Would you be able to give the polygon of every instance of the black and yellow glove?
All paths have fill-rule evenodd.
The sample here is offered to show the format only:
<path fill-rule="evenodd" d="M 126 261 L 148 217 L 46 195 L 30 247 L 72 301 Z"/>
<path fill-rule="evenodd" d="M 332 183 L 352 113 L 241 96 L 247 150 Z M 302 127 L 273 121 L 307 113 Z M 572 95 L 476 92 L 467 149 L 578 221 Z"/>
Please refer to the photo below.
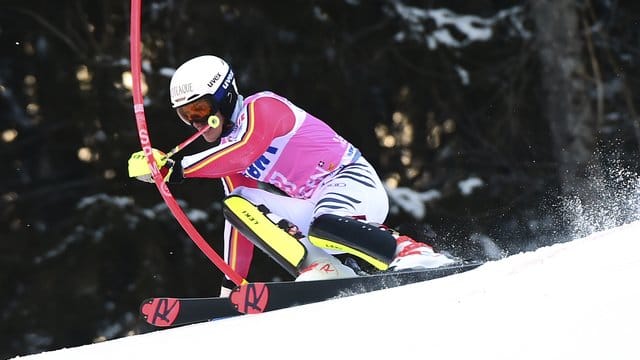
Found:
<path fill-rule="evenodd" d="M 153 178 L 151 174 L 151 170 L 147 162 L 146 156 L 143 151 L 139 151 L 132 154 L 128 161 L 128 172 L 130 177 L 134 177 L 142 181 L 152 183 L 154 182 Z M 174 173 L 174 168 L 176 168 L 176 162 L 173 160 L 167 157 L 165 153 L 156 149 L 152 149 L 155 162 L 165 182 L 169 182 L 172 177 L 176 177 Z"/>

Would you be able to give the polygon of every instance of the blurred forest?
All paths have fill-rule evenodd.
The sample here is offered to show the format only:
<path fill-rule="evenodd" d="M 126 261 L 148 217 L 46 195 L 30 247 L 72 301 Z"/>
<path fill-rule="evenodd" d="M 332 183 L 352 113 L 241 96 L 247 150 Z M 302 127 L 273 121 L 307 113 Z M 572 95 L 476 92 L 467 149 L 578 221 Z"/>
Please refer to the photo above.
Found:
<path fill-rule="evenodd" d="M 639 213 L 637 182 L 640 130 L 639 104 L 640 2 L 625 0 L 449 1 L 429 0 L 255 1 L 143 0 L 142 28 L 146 115 L 154 147 L 167 150 L 189 137 L 191 130 L 181 124 L 170 107 L 168 82 L 173 70 L 188 58 L 203 54 L 223 56 L 234 68 L 242 95 L 271 89 L 324 120 L 357 146 L 378 169 L 393 196 L 388 225 L 430 224 L 439 236 L 437 246 L 460 256 L 494 258 L 566 240 L 579 233 L 627 221 Z M 154 186 L 128 179 L 126 165 L 129 155 L 140 148 L 132 107 L 129 55 L 129 0 L 0 0 L 0 278 L 0 358 L 57 349 L 148 331 L 137 318 L 139 301 L 153 295 L 188 296 L 216 296 L 222 275 L 198 250 L 172 217 Z M 218 250 L 222 245 L 221 185 L 218 180 L 196 179 L 170 188 L 201 233 Z M 408 202 L 418 198 L 425 213 L 412 212 Z M 195 152 L 207 146 L 198 140 L 183 152 Z"/>

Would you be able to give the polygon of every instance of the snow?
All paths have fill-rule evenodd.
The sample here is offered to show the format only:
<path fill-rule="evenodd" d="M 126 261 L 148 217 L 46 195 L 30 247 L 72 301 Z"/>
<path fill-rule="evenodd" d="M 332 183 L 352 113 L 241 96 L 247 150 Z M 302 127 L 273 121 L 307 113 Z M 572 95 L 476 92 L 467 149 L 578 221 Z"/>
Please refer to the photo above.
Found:
<path fill-rule="evenodd" d="M 460 191 L 464 196 L 467 196 L 473 193 L 474 189 L 484 186 L 484 182 L 479 178 L 475 177 L 470 177 L 470 178 L 460 181 L 458 184 Z"/>
<path fill-rule="evenodd" d="M 640 220 L 569 242 L 546 247 L 488 263 L 469 272 L 427 282 L 257 315 L 232 318 L 127 337 L 90 345 L 47 352 L 20 358 L 29 360 L 122 359 L 276 358 L 281 359 L 419 359 L 640 359 L 640 353 L 636 340 L 640 332 L 640 289 L 637 278 L 640 273 Z"/>
<path fill-rule="evenodd" d="M 405 187 L 401 187 L 395 188 L 385 187 L 391 201 L 390 213 L 397 213 L 401 209 L 407 212 L 417 219 L 423 219 L 426 214 L 426 203 L 439 199 L 442 195 L 440 191 L 434 190 L 428 190 L 424 192 L 417 192 L 412 189 Z"/>
<path fill-rule="evenodd" d="M 499 22 L 507 20 L 510 25 L 508 34 L 528 39 L 531 35 L 524 26 L 522 18 L 522 7 L 516 6 L 500 11 L 494 16 L 486 18 L 473 15 L 458 14 L 446 8 L 434 9 L 425 9 L 406 5 L 401 2 L 394 2 L 395 11 L 408 27 L 408 32 L 400 31 L 395 37 L 396 41 L 401 42 L 409 40 L 424 41 L 430 50 L 434 50 L 441 46 L 449 48 L 461 48 L 477 42 L 485 42 L 492 38 L 494 31 L 493 27 Z M 426 25 L 432 21 L 433 25 Z M 428 31 L 432 26 L 436 28 Z"/>

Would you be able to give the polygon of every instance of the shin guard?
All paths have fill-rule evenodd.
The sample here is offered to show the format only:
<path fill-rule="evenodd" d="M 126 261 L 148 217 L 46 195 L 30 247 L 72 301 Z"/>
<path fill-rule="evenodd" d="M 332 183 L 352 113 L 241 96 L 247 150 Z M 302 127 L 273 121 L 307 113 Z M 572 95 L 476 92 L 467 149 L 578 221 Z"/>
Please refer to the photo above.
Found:
<path fill-rule="evenodd" d="M 226 220 L 252 242 L 256 246 L 269 256 L 295 277 L 299 274 L 299 268 L 306 255 L 306 249 L 302 243 L 295 237 L 291 235 L 268 218 L 267 215 L 256 206 L 247 200 L 237 195 L 231 195 L 224 199 L 223 204 L 223 213 Z"/>

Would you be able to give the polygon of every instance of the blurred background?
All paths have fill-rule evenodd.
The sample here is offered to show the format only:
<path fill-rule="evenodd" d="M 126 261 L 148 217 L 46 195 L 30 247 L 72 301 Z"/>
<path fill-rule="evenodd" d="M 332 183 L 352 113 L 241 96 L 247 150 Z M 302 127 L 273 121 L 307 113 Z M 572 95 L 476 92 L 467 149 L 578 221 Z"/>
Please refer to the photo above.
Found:
<path fill-rule="evenodd" d="M 463 1 L 355 0 L 327 1 L 143 1 L 142 27 L 145 109 L 153 146 L 167 151 L 192 133 L 178 120 L 170 106 L 168 82 L 175 68 L 191 57 L 209 53 L 225 58 L 234 68 L 242 95 L 270 89 L 324 120 L 364 152 L 378 170 L 392 197 L 388 226 L 430 225 L 438 235 L 436 246 L 459 256 L 492 259 L 562 241 L 638 218 L 640 210 L 638 178 L 640 135 L 639 98 L 640 2 L 611 0 Z M 0 314 L 0 358 L 68 347 L 149 331 L 138 319 L 139 302 L 149 296 L 216 296 L 222 275 L 189 239 L 166 208 L 154 185 L 128 179 L 126 166 L 129 155 L 140 148 L 132 107 L 129 50 L 129 0 L 0 1 Z M 221 209 L 222 188 L 218 179 L 195 179 L 170 188 L 196 226 L 213 247 L 220 250 L 223 220 Z M 187 154 L 206 148 L 204 141 L 197 141 L 182 152 Z"/>

